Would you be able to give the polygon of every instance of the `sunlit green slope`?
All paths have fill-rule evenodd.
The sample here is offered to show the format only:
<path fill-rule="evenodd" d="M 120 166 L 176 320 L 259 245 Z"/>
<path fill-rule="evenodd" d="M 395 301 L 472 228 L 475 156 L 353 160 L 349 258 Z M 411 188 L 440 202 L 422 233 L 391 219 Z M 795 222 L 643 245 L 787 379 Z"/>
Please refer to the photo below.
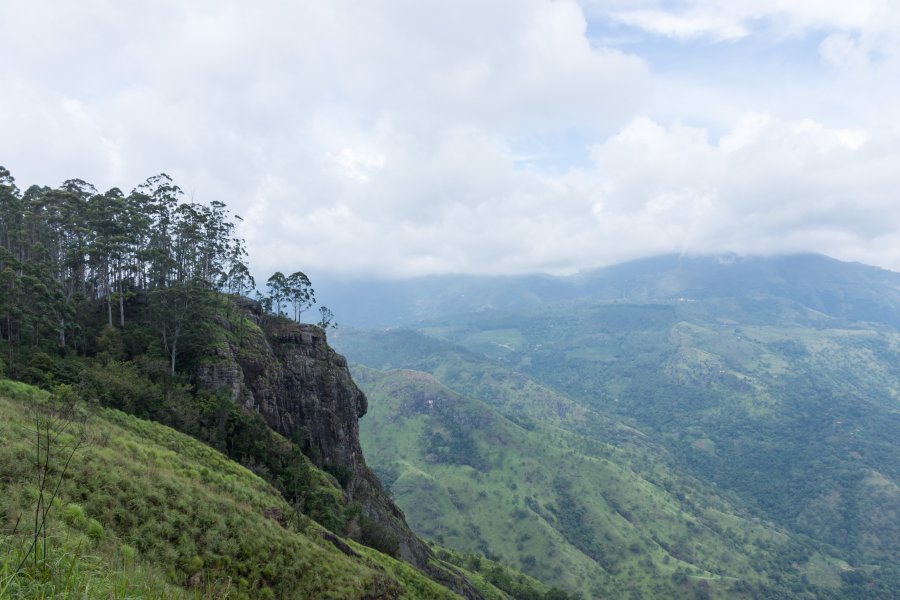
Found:
<path fill-rule="evenodd" d="M 514 418 L 531 413 L 524 406 L 555 406 L 573 422 L 564 426 L 589 440 L 614 435 L 599 416 L 590 424 L 593 409 L 625 420 L 666 451 L 666 462 L 733 497 L 750 512 L 811 540 L 807 548 L 827 547 L 855 568 L 842 577 L 842 597 L 887 597 L 900 580 L 900 499 L 897 433 L 900 429 L 900 370 L 900 336 L 889 327 L 837 319 L 786 300 L 722 300 L 643 304 L 580 302 L 546 306 L 521 313 L 492 313 L 442 320 L 422 328 L 431 338 L 407 331 L 344 333 L 340 342 L 354 360 L 380 367 L 411 367 L 430 371 L 449 386 L 484 399 Z M 532 394 L 537 379 L 569 399 L 552 401 Z M 514 370 L 516 375 L 501 376 L 503 370 Z M 554 418 L 545 409 L 540 419 Z"/>
<path fill-rule="evenodd" d="M 777 301 L 760 302 L 739 308 L 724 302 L 663 305 L 587 304 L 553 307 L 516 318 L 516 327 L 510 328 L 510 318 L 474 320 L 456 330 L 444 328 L 439 334 L 499 360 L 565 393 L 584 406 L 624 417 L 661 442 L 698 476 L 739 494 L 743 500 L 779 523 L 844 550 L 846 558 L 861 566 L 868 564 L 891 565 L 900 561 L 900 460 L 896 441 L 900 425 L 900 334 L 878 325 L 846 322 Z"/>
<path fill-rule="evenodd" d="M 378 371 L 357 367 L 353 375 L 370 397 L 370 413 L 360 423 L 365 452 L 416 531 L 451 548 L 485 554 L 550 583 L 581 592 L 586 597 L 687 597 L 708 592 L 714 596 L 771 593 L 789 597 L 823 596 L 840 582 L 839 571 L 846 566 L 810 549 L 780 529 L 750 517 L 695 480 L 671 471 L 663 459 L 665 452 L 649 443 L 639 432 L 597 417 L 524 377 L 504 376 L 501 368 L 470 376 L 483 381 L 482 391 L 491 394 L 491 405 L 450 391 L 430 374 L 408 370 Z M 507 418 L 501 411 L 514 398 L 523 403 Z M 593 427 L 598 435 L 588 440 L 583 429 Z"/>
<path fill-rule="evenodd" d="M 406 323 L 415 330 L 344 331 L 335 342 L 351 360 L 379 369 L 404 368 L 427 371 L 452 390 L 483 401 L 526 429 L 530 421 L 565 429 L 587 446 L 597 441 L 609 443 L 609 460 L 629 468 L 662 465 L 695 496 L 705 497 L 709 489 L 742 511 L 790 533 L 809 552 L 833 553 L 850 567 L 827 576 L 819 567 L 808 570 L 806 579 L 840 585 L 840 598 L 893 598 L 900 585 L 900 316 L 900 274 L 814 255 L 777 257 L 660 257 L 627 263 L 567 278 L 452 278 L 381 285 L 382 291 L 396 289 L 397 302 L 382 310 L 381 323 Z"/>
<path fill-rule="evenodd" d="M 217 452 L 169 428 L 107 409 L 65 411 L 50 394 L 22 384 L 0 380 L 0 598 L 131 598 L 142 597 L 177 598 L 457 598 L 404 563 L 337 537 L 293 510 L 269 484 Z M 44 437 L 37 455 L 37 426 L 50 426 L 49 463 L 45 460 L 48 446 Z M 35 551 L 28 552 L 35 537 L 35 514 L 41 523 L 46 509 L 46 540 L 40 527 Z M 48 467 L 42 494 L 40 482 L 45 463 Z"/>

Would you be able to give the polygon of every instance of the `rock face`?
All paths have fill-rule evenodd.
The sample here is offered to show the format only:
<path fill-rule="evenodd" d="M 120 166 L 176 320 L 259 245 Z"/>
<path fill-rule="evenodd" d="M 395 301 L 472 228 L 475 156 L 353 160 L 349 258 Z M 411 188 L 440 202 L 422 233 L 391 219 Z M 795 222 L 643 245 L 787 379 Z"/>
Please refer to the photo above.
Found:
<path fill-rule="evenodd" d="M 480 597 L 463 577 L 449 569 L 437 567 L 432 552 L 409 528 L 402 513 L 390 499 L 381 484 L 366 465 L 359 440 L 358 419 L 367 412 L 367 399 L 352 380 L 345 358 L 328 346 L 325 331 L 314 325 L 298 324 L 286 319 L 264 315 L 257 303 L 243 299 L 235 302 L 241 318 L 221 324 L 230 331 L 229 342 L 216 348 L 212 357 L 198 368 L 197 381 L 202 386 L 215 391 L 226 391 L 233 401 L 261 414 L 272 429 L 297 443 L 316 465 L 324 470 L 347 475 L 345 489 L 348 499 L 359 504 L 365 514 L 398 539 L 401 557 L 433 578 L 468 598 Z"/>

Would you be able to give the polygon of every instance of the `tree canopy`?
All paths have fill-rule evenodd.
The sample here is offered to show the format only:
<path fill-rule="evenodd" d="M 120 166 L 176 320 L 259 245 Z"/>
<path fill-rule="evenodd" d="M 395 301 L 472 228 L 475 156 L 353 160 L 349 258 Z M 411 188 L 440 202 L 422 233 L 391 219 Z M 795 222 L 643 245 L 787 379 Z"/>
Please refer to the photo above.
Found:
<path fill-rule="evenodd" d="M 178 301 L 189 290 L 191 307 L 203 305 L 199 290 L 218 290 L 244 294 L 255 285 L 247 265 L 244 241 L 234 235 L 235 226 L 221 201 L 206 205 L 184 200 L 182 192 L 167 174 L 152 176 L 127 194 L 116 188 L 101 193 L 88 182 L 72 178 L 56 188 L 33 186 L 21 192 L 8 170 L 0 166 L 0 340 L 6 341 L 8 362 L 14 363 L 16 347 L 45 345 L 47 339 L 55 339 L 60 350 L 82 350 L 85 343 L 76 315 L 90 305 L 104 304 L 108 325 L 125 326 L 127 300 L 142 292 L 157 318 L 164 344 L 174 358 L 181 329 L 170 325 L 188 313 Z"/>

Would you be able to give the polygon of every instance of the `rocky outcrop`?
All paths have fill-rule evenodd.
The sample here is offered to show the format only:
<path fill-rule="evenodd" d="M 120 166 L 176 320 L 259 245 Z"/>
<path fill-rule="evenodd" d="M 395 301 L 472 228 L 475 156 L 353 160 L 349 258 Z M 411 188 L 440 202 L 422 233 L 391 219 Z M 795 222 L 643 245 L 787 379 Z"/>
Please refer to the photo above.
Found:
<path fill-rule="evenodd" d="M 244 299 L 236 301 L 237 317 L 220 322 L 229 333 L 213 350 L 209 359 L 199 366 L 196 374 L 199 385 L 212 390 L 226 392 L 232 400 L 262 415 L 271 428 L 300 445 L 304 452 L 319 468 L 340 475 L 348 500 L 358 503 L 367 517 L 398 539 L 401 557 L 436 580 L 468 598 L 480 597 L 463 576 L 438 563 L 430 550 L 409 528 L 402 513 L 393 503 L 365 462 L 359 440 L 358 419 L 367 412 L 367 399 L 352 379 L 345 359 L 328 345 L 325 332 L 315 325 L 299 324 L 286 319 L 264 315 L 257 303 Z"/>

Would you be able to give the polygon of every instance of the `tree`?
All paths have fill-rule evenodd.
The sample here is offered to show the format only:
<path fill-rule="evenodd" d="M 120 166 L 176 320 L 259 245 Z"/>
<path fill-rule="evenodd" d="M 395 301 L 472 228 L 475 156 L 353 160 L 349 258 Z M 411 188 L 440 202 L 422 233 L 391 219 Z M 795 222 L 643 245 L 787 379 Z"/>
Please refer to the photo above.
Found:
<path fill-rule="evenodd" d="M 332 311 L 325 306 L 323 305 L 319 307 L 320 320 L 317 325 L 323 329 L 326 329 L 330 327 L 334 329 L 338 328 L 338 323 L 334 319 L 334 315 Z"/>
<path fill-rule="evenodd" d="M 192 339 L 201 337 L 190 334 L 196 334 L 203 324 L 209 321 L 214 310 L 214 293 L 208 284 L 200 279 L 193 279 L 188 281 L 177 283 L 165 288 L 157 288 L 150 293 L 150 307 L 154 322 L 160 331 L 163 347 L 170 361 L 170 374 L 174 376 L 176 371 L 176 360 L 180 352 L 184 352 L 185 346 L 182 342 L 187 338 Z"/>
<path fill-rule="evenodd" d="M 173 362 L 180 351 L 181 317 L 197 308 L 182 291 L 202 288 L 208 292 L 216 288 L 244 294 L 256 287 L 245 261 L 244 241 L 233 237 L 234 228 L 223 203 L 214 202 L 207 206 L 190 202 L 180 204 L 181 191 L 165 173 L 149 178 L 127 196 L 115 188 L 101 194 L 90 184 L 78 179 L 67 180 L 59 188 L 32 186 L 21 193 L 9 171 L 0 166 L 0 342 L 14 372 L 14 352 L 26 345 L 48 349 L 52 342 L 63 352 L 71 348 L 79 350 L 79 334 L 87 321 L 76 316 L 94 315 L 96 306 L 104 306 L 107 325 L 112 327 L 117 303 L 119 327 L 124 327 L 129 298 L 146 295 L 150 309 L 155 310 L 166 350 Z M 283 303 L 288 296 L 286 277 L 279 288 Z M 170 294 L 153 292 L 176 287 Z M 81 338 L 81 349 L 88 347 Z"/>
<path fill-rule="evenodd" d="M 220 287 L 233 294 L 244 296 L 257 287 L 255 280 L 251 275 L 247 266 L 241 262 L 233 263 Z"/>
<path fill-rule="evenodd" d="M 287 279 L 287 288 L 288 298 L 292 303 L 294 310 L 294 320 L 299 322 L 302 312 L 316 303 L 315 294 L 314 290 L 308 277 L 303 273 L 299 271 L 290 275 Z"/>
<path fill-rule="evenodd" d="M 284 274 L 279 271 L 273 274 L 267 281 L 266 286 L 269 291 L 269 296 L 272 302 L 272 309 L 275 314 L 280 315 L 283 313 L 282 308 L 282 303 L 290 297 L 290 289 L 288 281 Z"/>

